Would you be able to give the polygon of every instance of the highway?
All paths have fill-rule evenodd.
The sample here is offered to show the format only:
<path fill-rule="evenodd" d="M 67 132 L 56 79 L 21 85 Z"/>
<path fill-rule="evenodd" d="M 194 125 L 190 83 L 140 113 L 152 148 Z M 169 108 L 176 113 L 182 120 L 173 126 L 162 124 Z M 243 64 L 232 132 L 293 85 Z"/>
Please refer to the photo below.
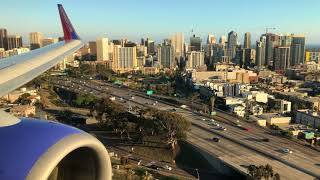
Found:
<path fill-rule="evenodd" d="M 135 91 L 129 94 L 128 89 L 122 88 L 118 88 L 109 84 L 99 84 L 87 81 L 84 84 L 83 80 L 72 79 L 72 81 L 58 81 L 59 86 L 74 91 L 91 93 L 103 97 L 107 97 L 106 92 L 128 100 L 132 94 L 135 98 L 130 100 L 132 105 L 141 107 L 152 106 L 158 109 L 171 111 L 173 108 L 177 108 L 177 112 L 193 123 L 192 128 L 188 135 L 187 141 L 207 152 L 213 156 L 222 160 L 231 166 L 246 174 L 247 171 L 245 167 L 251 164 L 260 165 L 270 164 L 274 169 L 274 171 L 279 173 L 282 179 L 295 179 L 299 176 L 299 179 L 313 179 L 320 176 L 320 167 L 318 163 L 320 162 L 320 155 L 319 151 L 305 147 L 300 144 L 272 134 L 268 131 L 262 128 L 243 123 L 243 126 L 250 126 L 251 131 L 246 131 L 230 123 L 230 118 L 235 118 L 228 115 L 222 116 L 215 116 L 214 118 L 219 124 L 228 130 L 222 131 L 210 125 L 207 117 L 203 116 L 199 113 L 195 113 L 188 109 L 179 108 L 173 105 L 159 101 L 155 106 L 151 105 L 156 101 L 152 97 L 148 97 L 141 93 Z M 279 150 L 282 148 L 288 148 L 294 153 L 290 154 L 286 154 Z M 218 143 L 211 141 L 212 137 L 218 137 L 222 140 Z M 262 141 L 263 138 L 269 138 L 269 142 Z M 204 117 L 207 121 L 203 121 Z"/>

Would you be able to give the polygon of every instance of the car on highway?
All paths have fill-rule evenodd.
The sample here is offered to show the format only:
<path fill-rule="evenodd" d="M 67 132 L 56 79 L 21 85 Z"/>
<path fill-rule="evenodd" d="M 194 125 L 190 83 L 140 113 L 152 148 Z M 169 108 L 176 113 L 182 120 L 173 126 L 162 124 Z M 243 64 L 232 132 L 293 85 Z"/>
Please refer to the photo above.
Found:
<path fill-rule="evenodd" d="M 289 149 L 287 148 L 282 148 L 281 151 L 284 153 L 288 154 L 292 154 L 294 152 Z"/>
<path fill-rule="evenodd" d="M 172 111 L 177 111 L 176 108 L 173 108 Z"/>
<path fill-rule="evenodd" d="M 219 130 L 226 131 L 227 129 L 226 128 L 221 126 L 220 128 L 219 126 Z"/>
<path fill-rule="evenodd" d="M 220 139 L 216 137 L 213 137 L 212 140 L 214 142 L 220 142 Z"/>
<path fill-rule="evenodd" d="M 204 118 L 201 120 L 206 121 L 206 119 Z"/>
<path fill-rule="evenodd" d="M 269 142 L 271 140 L 268 138 L 263 138 L 262 141 L 265 142 Z"/>
<path fill-rule="evenodd" d="M 172 170 L 172 167 L 171 167 L 167 165 L 166 164 L 163 168 L 170 171 Z"/>
<path fill-rule="evenodd" d="M 210 119 L 211 122 L 215 122 L 215 120 L 214 119 Z"/>

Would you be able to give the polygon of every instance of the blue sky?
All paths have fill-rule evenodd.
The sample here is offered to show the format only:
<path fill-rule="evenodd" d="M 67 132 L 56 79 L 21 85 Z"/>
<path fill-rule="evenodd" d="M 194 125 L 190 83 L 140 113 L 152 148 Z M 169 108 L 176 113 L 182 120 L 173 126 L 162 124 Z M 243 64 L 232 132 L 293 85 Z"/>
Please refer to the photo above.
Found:
<path fill-rule="evenodd" d="M 239 33 L 239 40 L 241 43 L 245 32 L 251 32 L 253 36 L 253 41 L 261 34 L 265 31 L 265 27 L 275 27 L 278 29 L 273 32 L 282 33 L 305 33 L 307 37 L 307 44 L 320 44 L 320 0 L 197 0 L 193 1 L 185 0 L 62 0 L 58 1 L 38 0 L 4 0 L 1 2 L 0 21 L 0 27 L 6 27 L 10 34 L 22 34 L 26 39 L 28 32 L 37 31 L 43 32 L 46 36 L 55 37 L 62 34 L 61 27 L 56 5 L 58 3 L 62 3 L 75 27 L 81 37 L 86 40 L 92 40 L 99 36 L 109 37 L 111 39 L 125 37 L 132 40 L 138 40 L 142 37 L 148 36 L 158 41 L 169 36 L 175 32 L 184 32 L 186 39 L 190 34 L 190 30 L 193 28 L 195 33 L 205 38 L 209 32 L 217 36 L 226 35 L 229 31 L 234 30 Z"/>

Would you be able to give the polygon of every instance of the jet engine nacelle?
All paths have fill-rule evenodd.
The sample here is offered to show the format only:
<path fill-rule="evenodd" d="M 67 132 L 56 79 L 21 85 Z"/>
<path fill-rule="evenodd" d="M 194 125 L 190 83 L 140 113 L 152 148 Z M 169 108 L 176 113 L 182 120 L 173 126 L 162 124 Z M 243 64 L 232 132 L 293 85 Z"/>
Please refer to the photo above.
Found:
<path fill-rule="evenodd" d="M 103 144 L 94 137 L 87 133 L 75 128 L 55 122 L 30 119 L 22 119 L 17 123 L 6 126 L 0 126 L 0 179 L 7 180 L 68 180 L 74 179 L 81 180 L 111 180 L 112 172 L 111 162 L 108 153 Z"/>

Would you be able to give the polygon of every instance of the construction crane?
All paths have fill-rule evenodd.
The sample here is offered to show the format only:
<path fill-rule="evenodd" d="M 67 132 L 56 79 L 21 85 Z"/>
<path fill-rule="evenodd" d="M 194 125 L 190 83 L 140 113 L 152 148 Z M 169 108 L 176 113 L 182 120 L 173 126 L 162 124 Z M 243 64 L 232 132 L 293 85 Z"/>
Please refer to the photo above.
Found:
<path fill-rule="evenodd" d="M 268 34 L 268 31 L 271 30 L 275 30 L 277 28 L 273 27 L 266 27 L 266 34 Z"/>

